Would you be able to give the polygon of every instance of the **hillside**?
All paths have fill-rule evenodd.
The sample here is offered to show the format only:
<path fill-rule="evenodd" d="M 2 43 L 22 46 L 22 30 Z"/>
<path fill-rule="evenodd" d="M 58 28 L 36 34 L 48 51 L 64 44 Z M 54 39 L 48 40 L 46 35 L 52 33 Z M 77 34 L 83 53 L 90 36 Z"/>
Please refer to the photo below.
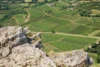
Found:
<path fill-rule="evenodd" d="M 92 43 L 94 43 L 98 41 L 100 41 L 100 1 L 98 0 L 46 0 L 32 0 L 32 2 L 27 2 L 27 0 L 24 1 L 26 2 L 22 2 L 25 0 L 18 0 L 14 1 L 10 0 L 7 2 L 3 1 L 5 2 L 0 1 L 0 27 L 11 26 L 17 26 L 28 27 L 30 31 L 37 33 L 37 32 L 41 32 L 42 34 L 41 38 L 43 43 L 44 48 L 43 51 L 44 51 L 48 54 L 53 51 L 53 52 L 58 53 L 62 53 L 67 51 L 68 52 L 74 50 L 83 50 L 88 47 L 90 47 Z M 89 55 L 94 59 L 96 59 L 97 55 L 96 57 L 97 54 L 93 54 L 92 56 L 91 52 Z M 98 64 L 95 60 L 94 62 L 94 66 L 98 65 Z"/>

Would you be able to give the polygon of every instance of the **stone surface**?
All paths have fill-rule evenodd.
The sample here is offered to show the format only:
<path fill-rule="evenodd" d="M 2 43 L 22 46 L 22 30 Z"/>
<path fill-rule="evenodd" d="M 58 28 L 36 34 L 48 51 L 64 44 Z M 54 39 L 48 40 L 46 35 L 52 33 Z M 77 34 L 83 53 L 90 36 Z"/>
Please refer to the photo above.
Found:
<path fill-rule="evenodd" d="M 90 59 L 87 53 L 82 50 L 73 50 L 75 51 L 67 52 L 60 53 L 56 53 L 50 57 L 52 57 L 52 60 L 56 61 L 54 62 L 59 66 L 61 66 L 65 65 L 67 67 L 88 67 L 90 64 Z"/>
<path fill-rule="evenodd" d="M 30 32 L 29 32 L 28 28 L 24 28 L 24 30 L 22 27 L 18 27 L 8 26 L 10 27 L 5 27 L 0 29 L 0 67 L 56 67 L 55 63 L 48 57 L 47 58 L 46 53 L 41 50 L 42 48 L 41 40 L 40 37 L 41 37 L 40 33 L 34 34 Z M 35 37 L 32 37 L 33 36 Z M 35 42 L 32 42 L 33 41 Z"/>
<path fill-rule="evenodd" d="M 0 67 L 55 67 L 60 66 L 64 67 L 62 66 L 70 67 L 68 66 L 73 67 L 77 67 L 75 66 L 79 67 L 88 66 L 89 62 L 89 58 L 87 53 L 83 51 L 77 50 L 79 51 L 74 51 L 67 53 L 68 52 L 62 53 L 50 53 L 53 55 L 48 57 L 44 51 L 42 51 L 43 47 L 41 41 L 41 33 L 39 33 L 35 34 L 29 31 L 27 27 L 25 28 L 19 27 L 10 26 L 6 27 L 0 28 Z"/>

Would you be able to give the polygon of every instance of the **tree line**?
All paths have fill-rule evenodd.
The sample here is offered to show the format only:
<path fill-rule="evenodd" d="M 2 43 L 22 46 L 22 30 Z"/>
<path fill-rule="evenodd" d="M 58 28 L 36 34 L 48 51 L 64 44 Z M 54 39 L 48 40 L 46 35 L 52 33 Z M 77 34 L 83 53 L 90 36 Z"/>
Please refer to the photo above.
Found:
<path fill-rule="evenodd" d="M 93 9 L 98 10 L 100 10 L 100 1 L 96 2 L 90 1 L 92 2 L 83 3 L 78 5 L 77 7 L 78 11 L 81 16 L 92 17 L 91 14 L 92 14 L 91 10 Z M 100 17 L 100 14 L 96 15 L 92 16 L 94 17 Z"/>
<path fill-rule="evenodd" d="M 97 63 L 100 63 L 100 41 L 97 43 L 93 43 L 91 46 L 91 47 L 86 48 L 85 51 L 88 52 L 97 54 L 97 59 L 96 57 Z"/>
<path fill-rule="evenodd" d="M 37 0 L 0 0 L 0 2 L 6 2 L 4 1 L 9 2 L 16 3 L 14 2 L 19 1 L 23 3 L 31 1 L 29 2 L 33 3 L 37 3 L 39 1 Z M 45 3 L 49 1 L 50 0 L 44 0 Z M 55 1 L 59 1 L 57 0 L 51 0 L 52 2 Z"/>

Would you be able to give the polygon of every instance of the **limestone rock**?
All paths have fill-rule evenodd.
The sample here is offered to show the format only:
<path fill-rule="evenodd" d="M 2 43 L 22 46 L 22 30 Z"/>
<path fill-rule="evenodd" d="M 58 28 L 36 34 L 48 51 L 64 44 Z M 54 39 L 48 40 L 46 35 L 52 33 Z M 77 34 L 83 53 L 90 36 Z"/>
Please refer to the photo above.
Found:
<path fill-rule="evenodd" d="M 28 34 L 30 31 L 29 32 L 28 28 L 24 28 L 24 30 L 22 27 L 18 27 L 8 26 L 9 27 L 4 27 L 0 29 L 0 67 L 56 67 L 55 63 L 50 58 L 46 56 L 46 53 L 39 49 L 42 48 L 42 45 L 40 37 L 40 33 L 36 34 L 32 34 L 30 37 Z M 32 39 L 32 36 L 36 36 L 34 37 Z M 34 42 L 34 43 L 32 42 L 33 40 Z"/>
<path fill-rule="evenodd" d="M 90 59 L 87 53 L 81 50 L 74 50 L 76 51 L 67 52 L 59 53 L 55 53 L 52 57 L 52 61 L 53 59 L 58 66 L 62 66 L 65 65 L 67 67 L 89 67 L 90 63 Z"/>
<path fill-rule="evenodd" d="M 5 57 L 10 53 L 10 49 L 8 47 L 5 47 L 4 49 L 3 47 L 2 56 Z"/>
<path fill-rule="evenodd" d="M 27 28 L 17 27 L 11 26 L 6 27 L 0 28 L 0 67 L 54 67 L 66 65 L 64 66 L 69 67 L 84 67 L 82 66 L 87 65 L 88 67 L 89 58 L 87 53 L 83 51 L 77 50 L 79 51 L 74 51 L 67 53 L 68 52 L 62 53 L 49 53 L 54 55 L 50 55 L 50 57 L 47 57 L 46 53 L 43 50 L 42 52 L 43 46 L 41 40 L 41 33 L 36 33 L 38 34 L 33 33 L 28 30 L 28 26 Z"/>

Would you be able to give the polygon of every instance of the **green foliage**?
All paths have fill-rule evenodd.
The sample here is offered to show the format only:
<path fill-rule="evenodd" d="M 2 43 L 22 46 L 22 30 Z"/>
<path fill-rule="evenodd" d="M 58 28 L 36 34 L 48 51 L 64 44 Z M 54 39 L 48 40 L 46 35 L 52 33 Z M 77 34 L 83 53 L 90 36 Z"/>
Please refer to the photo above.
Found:
<path fill-rule="evenodd" d="M 100 55 L 98 55 L 97 58 L 97 63 L 100 63 Z"/>
<path fill-rule="evenodd" d="M 27 14 L 27 11 L 23 10 L 16 10 L 12 11 L 5 15 L 4 16 L 2 19 L 0 19 L 1 22 L 7 19 L 9 19 L 13 16 L 17 14 Z"/>
<path fill-rule="evenodd" d="M 93 29 L 93 32 L 94 30 L 100 29 L 99 27 L 100 27 L 100 22 L 99 21 L 100 21 L 99 18 L 98 19 L 96 18 L 94 20 L 87 17 L 83 17 L 78 15 L 78 10 L 77 9 L 75 9 L 71 11 L 68 11 L 67 7 L 69 7 L 63 3 L 62 2 L 57 2 L 56 0 L 55 2 L 52 2 L 52 4 L 56 4 L 56 6 L 54 6 L 53 7 L 48 4 L 44 3 L 40 1 L 36 4 L 31 3 L 31 8 L 30 9 L 28 9 L 29 12 L 30 14 L 29 22 L 28 23 L 23 23 L 25 19 L 22 18 L 21 17 L 23 17 L 24 14 L 23 13 L 16 13 L 16 12 L 20 12 L 15 10 L 24 10 L 23 12 L 26 11 L 24 10 L 25 8 L 24 7 L 29 5 L 25 5 L 25 4 L 27 4 L 27 3 L 19 3 L 18 4 L 17 3 L 16 4 L 14 3 L 14 4 L 10 4 L 11 5 L 7 4 L 8 5 L 10 6 L 10 8 L 12 11 L 10 11 L 9 12 L 7 11 L 7 14 L 6 13 L 4 14 L 2 12 L 5 12 L 5 11 L 0 11 L 1 13 L 0 13 L 0 18 L 2 18 L 1 21 L 3 21 L 11 18 L 11 17 L 16 16 L 17 19 L 19 23 L 19 22 L 24 25 L 23 26 L 28 26 L 30 30 L 32 30 L 32 31 L 45 31 L 45 32 L 51 32 L 53 30 L 57 32 L 62 32 L 62 33 L 71 33 L 71 34 L 82 34 L 82 35 L 87 35 L 92 32 L 91 31 Z M 39 26 L 39 24 L 41 24 L 40 22 L 42 22 L 43 24 L 42 24 L 43 28 L 40 27 L 37 27 L 35 25 L 38 25 Z M 46 22 L 51 25 L 50 26 L 49 25 L 46 24 Z M 13 14 L 13 12 L 12 11 L 14 11 L 14 13 L 16 13 L 16 14 Z M 47 26 L 49 26 L 47 29 L 46 28 Z M 2 18 L 2 16 L 4 15 L 4 17 Z M 38 22 L 38 23 L 34 23 L 34 22 Z M 20 14 L 23 14 L 23 15 L 20 15 Z M 50 2 L 50 0 L 48 0 Z M 19 7 L 20 5 L 21 7 Z M 61 11 L 60 9 L 62 9 Z M 87 12 L 85 12 L 86 14 Z M 1 14 L 3 14 L 3 15 L 1 15 Z M 44 24 L 43 22 L 45 22 Z M 24 5 L 21 5 L 24 4 Z M 81 9 L 79 8 L 79 9 Z M 44 19 L 42 20 L 42 19 Z M 48 25 L 46 26 L 46 25 Z M 42 4 L 41 4 L 42 3 Z M 81 6 L 80 6 L 81 7 Z M 86 9 L 85 10 L 86 10 Z M 84 12 L 83 12 L 84 13 Z M 12 15 L 13 14 L 13 15 Z M 87 14 L 86 15 L 87 15 Z M 38 22 L 39 21 L 39 22 Z M 9 22 L 8 22 L 9 23 Z M 35 25 L 34 25 L 35 24 Z M 51 24 L 52 24 L 52 25 Z M 51 27 L 50 27 L 51 26 Z M 40 30 L 39 30 L 40 29 Z"/>
<path fill-rule="evenodd" d="M 0 25 L 0 29 L 2 26 L 3 25 Z"/>
<path fill-rule="evenodd" d="M 85 16 L 89 17 L 91 13 L 90 11 L 84 10 L 80 10 L 79 13 L 81 16 Z"/>
<path fill-rule="evenodd" d="M 75 36 L 65 35 L 54 34 L 50 33 L 51 34 L 47 33 L 49 34 L 42 34 L 42 41 L 44 44 L 44 46 L 49 46 L 45 44 L 48 43 L 48 44 L 57 48 L 61 50 L 62 51 L 68 51 L 78 49 L 85 48 L 86 46 L 90 46 L 87 44 L 90 44 L 94 42 L 95 42 L 96 39 L 93 38 L 92 40 L 92 38 L 82 37 Z"/>
<path fill-rule="evenodd" d="M 96 53 L 99 54 L 100 52 L 100 48 L 99 50 L 100 44 L 94 43 L 93 43 L 89 49 L 89 47 L 85 50 L 88 52 Z"/>
<path fill-rule="evenodd" d="M 0 4 L 0 10 L 9 10 L 10 9 L 9 5 L 4 4 Z"/>
<path fill-rule="evenodd" d="M 37 3 L 39 1 L 37 0 L 32 0 L 33 3 Z"/>
<path fill-rule="evenodd" d="M 52 29 L 52 33 L 55 33 L 54 29 L 53 31 Z"/>
<path fill-rule="evenodd" d="M 80 4 L 79 4 L 77 8 L 79 13 L 81 16 L 85 16 L 89 17 L 91 13 L 92 8 L 93 9 L 100 10 L 99 6 L 100 8 L 100 0 L 99 2 L 95 2 L 91 1 L 92 2 L 88 2 Z M 99 17 L 99 15 L 96 15 L 96 17 Z"/>
<path fill-rule="evenodd" d="M 96 57 L 97 63 L 100 63 L 100 42 L 96 43 L 93 43 L 90 48 L 89 46 L 88 48 L 84 50 L 88 52 L 97 54 L 97 59 Z"/>

